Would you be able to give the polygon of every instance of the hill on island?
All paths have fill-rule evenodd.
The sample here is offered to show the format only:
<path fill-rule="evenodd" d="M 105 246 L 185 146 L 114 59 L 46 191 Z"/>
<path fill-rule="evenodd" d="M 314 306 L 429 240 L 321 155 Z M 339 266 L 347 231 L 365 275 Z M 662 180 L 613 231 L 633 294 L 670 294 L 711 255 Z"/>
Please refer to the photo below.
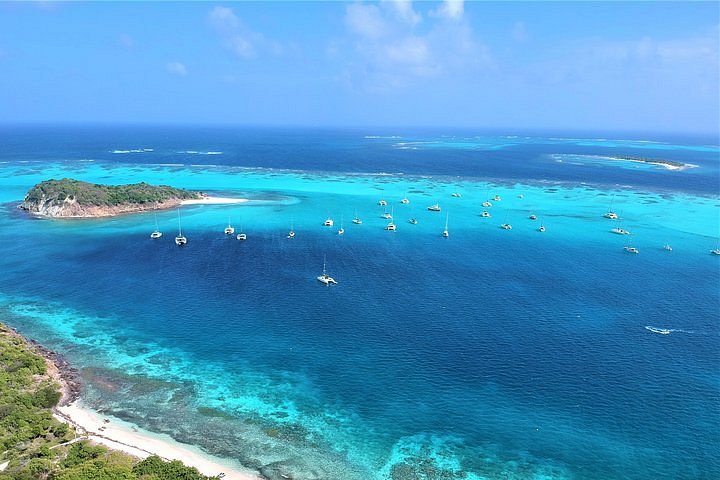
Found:
<path fill-rule="evenodd" d="M 82 218 L 110 216 L 126 213 L 171 208 L 178 206 L 183 200 L 204 198 L 204 193 L 162 185 L 156 186 L 143 182 L 125 185 L 109 185 L 95 184 L 68 178 L 58 180 L 46 180 L 36 185 L 29 190 L 19 208 L 36 215 L 49 217 Z"/>

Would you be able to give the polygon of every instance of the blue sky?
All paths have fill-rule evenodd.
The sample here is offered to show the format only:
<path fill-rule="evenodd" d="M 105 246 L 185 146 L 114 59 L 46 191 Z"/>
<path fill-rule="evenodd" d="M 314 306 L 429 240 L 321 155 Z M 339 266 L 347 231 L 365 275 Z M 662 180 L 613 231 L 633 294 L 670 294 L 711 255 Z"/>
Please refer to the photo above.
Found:
<path fill-rule="evenodd" d="M 720 9 L 717 2 L 446 2 L 383 1 L 379 2 L 302 2 L 0 3 L 0 122 L 97 122 L 235 124 L 330 126 L 450 126 L 480 128 L 515 128 L 658 131 L 712 133 L 720 129 L 719 71 Z"/>

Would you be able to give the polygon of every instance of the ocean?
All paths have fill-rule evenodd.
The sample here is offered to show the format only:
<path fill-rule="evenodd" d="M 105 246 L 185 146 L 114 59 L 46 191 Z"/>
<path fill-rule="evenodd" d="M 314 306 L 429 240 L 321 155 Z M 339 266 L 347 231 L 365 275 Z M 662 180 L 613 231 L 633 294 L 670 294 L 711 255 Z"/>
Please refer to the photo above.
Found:
<path fill-rule="evenodd" d="M 0 320 L 68 358 L 86 383 L 85 404 L 150 431 L 166 434 L 274 479 L 720 479 L 720 256 L 710 255 L 720 239 L 720 149 L 717 138 L 658 135 L 543 132 L 524 133 L 376 128 L 346 130 L 243 127 L 3 126 L 0 139 Z M 150 240 L 156 217 L 150 213 L 86 220 L 39 220 L 16 208 L 28 189 L 44 179 L 65 177 L 110 184 L 145 182 L 201 190 L 214 196 L 248 198 L 247 204 L 197 205 L 156 213 L 162 239 Z M 652 158 L 693 165 L 680 170 L 618 157 Z M 339 284 L 327 287 L 317 281 L 324 264 Z M 222 232 L 229 222 L 249 237 L 244 243 Z M 172 242 L 180 223 L 189 243 L 181 249 Z M 392 212 L 397 231 L 385 231 L 384 211 Z M 321 225 L 329 216 L 336 222 L 332 229 Z M 602 218 L 612 208 L 620 220 Z M 632 235 L 611 234 L 619 225 Z M 441 213 L 426 210 L 438 202 Z M 497 195 L 490 208 L 480 205 Z M 449 238 L 440 236 L 447 221 Z"/>

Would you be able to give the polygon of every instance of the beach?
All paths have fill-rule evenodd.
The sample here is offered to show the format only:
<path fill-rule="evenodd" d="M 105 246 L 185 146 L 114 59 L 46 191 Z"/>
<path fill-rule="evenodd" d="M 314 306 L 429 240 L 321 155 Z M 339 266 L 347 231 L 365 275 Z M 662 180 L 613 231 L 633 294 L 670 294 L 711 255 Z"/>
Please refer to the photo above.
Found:
<path fill-rule="evenodd" d="M 186 465 L 194 467 L 204 475 L 213 476 L 223 473 L 226 480 L 258 480 L 260 477 L 239 470 L 231 465 L 229 461 L 205 454 L 200 449 L 187 445 L 183 445 L 166 435 L 152 433 L 142 430 L 131 424 L 116 418 L 105 416 L 86 407 L 79 400 L 67 405 L 56 407 L 54 415 L 57 419 L 75 427 L 79 435 L 91 441 L 139 458 L 145 458 L 152 455 L 156 455 L 167 461 L 174 460 L 180 460 Z"/>

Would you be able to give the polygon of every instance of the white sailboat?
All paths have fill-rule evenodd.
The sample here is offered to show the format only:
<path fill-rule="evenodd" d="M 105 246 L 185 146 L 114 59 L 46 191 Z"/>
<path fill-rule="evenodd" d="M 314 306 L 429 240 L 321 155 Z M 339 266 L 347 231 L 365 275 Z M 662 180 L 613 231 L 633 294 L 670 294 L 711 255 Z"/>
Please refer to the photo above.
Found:
<path fill-rule="evenodd" d="M 438 203 L 435 204 L 428 207 L 427 206 L 427 210 L 436 212 L 440 212 L 441 210 L 441 209 Z"/>
<path fill-rule="evenodd" d="M 294 226 L 293 222 L 291 222 L 291 227 L 289 232 L 288 233 L 287 238 L 290 239 L 294 238 L 295 237 Z"/>
<path fill-rule="evenodd" d="M 378 205 L 382 206 L 386 206 L 387 205 L 387 201 L 383 199 L 381 199 L 380 201 L 379 199 Z"/>
<path fill-rule="evenodd" d="M 235 231 L 234 226 L 233 228 L 230 221 L 230 217 L 228 220 L 228 226 L 224 229 L 224 233 L 227 235 L 232 235 Z"/>
<path fill-rule="evenodd" d="M 151 233 L 150 238 L 153 239 L 159 239 L 161 236 L 162 238 L 162 232 L 159 231 L 158 223 L 157 218 L 157 214 L 155 214 L 155 222 L 156 226 L 155 230 Z"/>
<path fill-rule="evenodd" d="M 504 223 L 500 225 L 500 229 L 501 228 L 505 230 L 510 230 L 512 229 L 512 225 L 508 223 L 507 218 L 508 220 L 509 213 L 510 212 L 506 213 L 506 214 Z"/>
<path fill-rule="evenodd" d="M 444 238 L 448 238 L 449 236 L 448 225 L 448 221 L 449 215 L 446 211 L 446 219 L 445 228 L 442 233 L 442 235 Z"/>
<path fill-rule="evenodd" d="M 385 228 L 385 230 L 392 231 L 396 231 L 396 226 L 392 220 L 394 211 L 390 215 L 390 221 Z"/>
<path fill-rule="evenodd" d="M 334 278 L 327 274 L 326 269 L 326 257 L 324 254 L 323 265 L 323 271 L 322 275 L 318 276 L 317 279 L 319 281 L 327 286 L 331 285 L 332 284 L 337 284 L 337 283 Z"/>
<path fill-rule="evenodd" d="M 357 212 L 355 209 L 353 221 L 351 221 L 355 224 L 362 224 L 362 220 L 358 217 Z"/>
<path fill-rule="evenodd" d="M 334 222 L 332 218 L 330 217 L 328 217 L 323 224 L 323 226 L 330 227 L 332 227 L 334 224 Z"/>
<path fill-rule="evenodd" d="M 538 229 L 539 232 L 545 232 L 546 230 L 545 225 L 544 227 L 544 223 L 541 219 L 541 224 L 539 228 Z"/>
<path fill-rule="evenodd" d="M 400 203 L 403 204 L 409 204 L 410 202 L 406 195 L 401 201 Z"/>
<path fill-rule="evenodd" d="M 184 235 L 183 237 L 180 220 L 180 211 L 178 208 L 178 220 L 179 232 L 177 236 L 175 237 L 175 241 L 176 245 L 181 246 L 187 244 L 187 239 Z"/>
<path fill-rule="evenodd" d="M 613 211 L 613 208 L 614 194 L 611 198 L 610 206 L 608 210 L 603 216 L 604 218 L 611 219 L 615 220 L 619 218 L 617 214 Z"/>
<path fill-rule="evenodd" d="M 339 234 L 337 235 L 343 235 L 345 232 L 343 225 L 343 216 L 341 213 L 341 219 L 340 228 L 337 233 Z"/>

